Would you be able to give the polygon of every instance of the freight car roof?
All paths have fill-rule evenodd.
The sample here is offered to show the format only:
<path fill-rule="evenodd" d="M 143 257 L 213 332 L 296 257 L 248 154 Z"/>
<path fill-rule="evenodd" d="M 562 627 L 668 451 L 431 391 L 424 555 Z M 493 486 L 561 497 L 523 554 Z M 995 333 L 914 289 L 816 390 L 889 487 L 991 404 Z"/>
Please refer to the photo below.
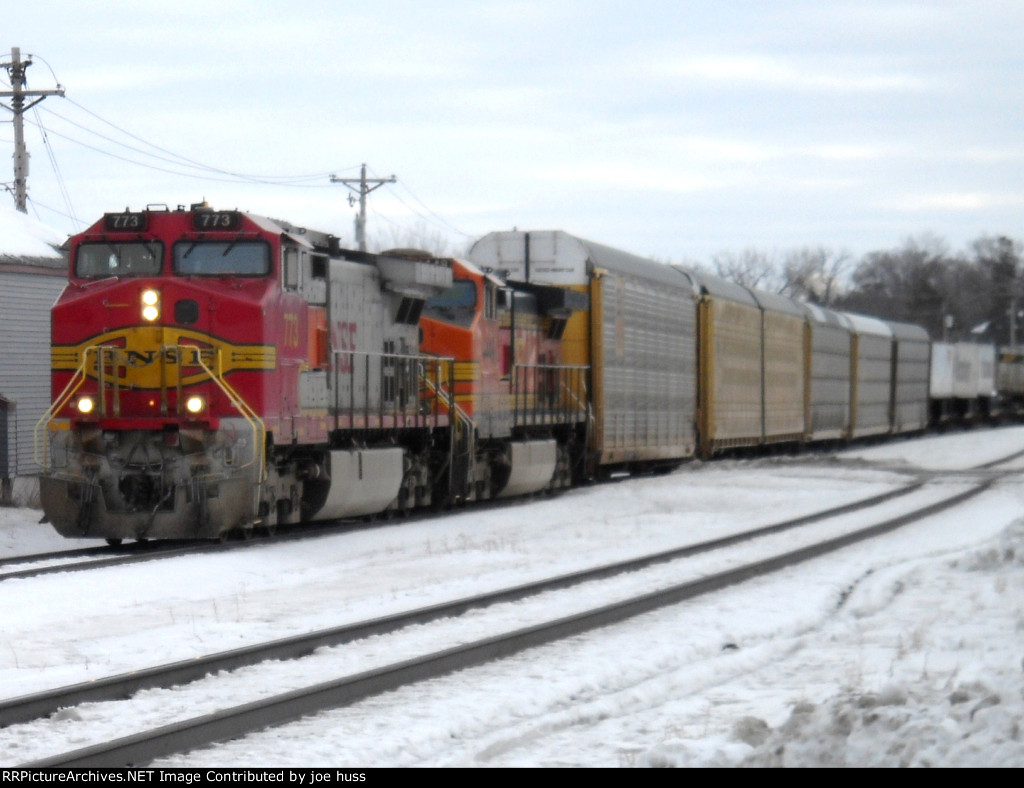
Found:
<path fill-rule="evenodd" d="M 849 331 L 851 327 L 848 320 L 838 313 L 832 310 L 813 304 L 802 302 L 801 305 L 810 316 L 813 321 L 819 324 L 837 326 Z"/>
<path fill-rule="evenodd" d="M 499 271 L 509 279 L 555 285 L 584 285 L 594 268 L 629 275 L 677 288 L 696 289 L 691 274 L 675 267 L 594 242 L 582 239 L 560 230 L 522 231 L 515 230 L 492 232 L 479 239 L 470 250 L 470 259 L 487 269 Z"/>
<path fill-rule="evenodd" d="M 893 332 L 888 323 L 878 319 L 851 313 L 841 313 L 850 323 L 854 331 L 859 334 L 864 334 L 888 337 L 893 336 Z"/>
<path fill-rule="evenodd" d="M 759 305 L 753 294 L 746 288 L 742 286 L 705 272 L 696 272 L 692 275 L 707 294 L 720 298 L 756 307 Z"/>
<path fill-rule="evenodd" d="M 691 273 L 674 266 L 638 256 L 597 243 L 571 236 L 586 250 L 588 261 L 592 267 L 635 276 L 677 287 L 695 288 L 694 278 Z"/>
<path fill-rule="evenodd" d="M 931 340 L 928 333 L 923 327 L 907 323 L 891 321 L 886 321 L 896 338 L 900 340 L 911 340 L 927 342 Z"/>
<path fill-rule="evenodd" d="M 748 288 L 762 309 L 766 311 L 780 313 L 805 318 L 806 314 L 797 302 L 785 296 L 764 291 Z"/>

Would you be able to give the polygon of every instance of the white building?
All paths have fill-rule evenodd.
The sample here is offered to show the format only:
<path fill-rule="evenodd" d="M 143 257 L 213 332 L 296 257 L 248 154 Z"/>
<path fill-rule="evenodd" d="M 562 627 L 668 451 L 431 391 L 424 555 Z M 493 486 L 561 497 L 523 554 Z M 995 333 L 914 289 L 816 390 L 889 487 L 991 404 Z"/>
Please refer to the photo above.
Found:
<path fill-rule="evenodd" d="M 50 404 L 50 309 L 67 281 L 66 258 L 60 247 L 65 239 L 61 234 L 16 211 L 12 206 L 0 205 L 0 503 L 34 504 L 37 497 L 37 475 L 40 470 L 34 459 L 33 429 Z"/>

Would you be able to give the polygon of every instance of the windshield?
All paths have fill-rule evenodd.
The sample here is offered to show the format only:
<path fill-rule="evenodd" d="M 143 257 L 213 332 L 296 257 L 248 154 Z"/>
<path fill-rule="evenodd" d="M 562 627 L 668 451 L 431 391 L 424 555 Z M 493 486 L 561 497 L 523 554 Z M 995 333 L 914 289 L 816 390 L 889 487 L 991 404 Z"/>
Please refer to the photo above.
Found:
<path fill-rule="evenodd" d="M 475 282 L 468 280 L 462 280 L 456 279 L 451 287 L 428 300 L 424 308 L 424 315 L 443 322 L 454 323 L 460 325 L 469 325 L 475 316 L 476 298 L 477 291 Z"/>
<path fill-rule="evenodd" d="M 174 270 L 178 275 L 243 276 L 265 276 L 271 272 L 269 246 L 261 241 L 183 241 L 175 244 L 173 250 Z"/>
<path fill-rule="evenodd" d="M 128 243 L 97 242 L 81 244 L 77 250 L 74 270 L 76 276 L 84 278 L 99 278 L 129 276 L 152 276 L 160 273 L 164 247 L 158 242 L 133 241 Z"/>
<path fill-rule="evenodd" d="M 472 309 L 476 303 L 476 287 L 473 281 L 456 279 L 450 288 L 431 298 L 426 303 L 427 308 L 467 308 Z"/>

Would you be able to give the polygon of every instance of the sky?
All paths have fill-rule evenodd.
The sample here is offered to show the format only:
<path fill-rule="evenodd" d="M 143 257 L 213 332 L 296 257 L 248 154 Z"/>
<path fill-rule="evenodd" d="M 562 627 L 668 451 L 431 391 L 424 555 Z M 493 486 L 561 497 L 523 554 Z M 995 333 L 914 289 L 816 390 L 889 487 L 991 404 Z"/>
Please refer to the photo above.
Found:
<path fill-rule="evenodd" d="M 1005 466 L 1018 472 L 961 506 L 813 561 L 577 637 L 230 742 L 157 761 L 162 767 L 563 767 L 844 766 L 1024 767 L 1024 492 L 1022 458 Z M 673 474 L 577 489 L 554 497 L 289 543 L 105 569 L 0 582 L 0 696 L 5 698 L 307 631 L 367 619 L 702 540 L 879 494 L 924 471 L 932 478 L 923 490 L 880 507 L 889 517 L 959 492 L 978 474 L 961 471 L 1024 449 L 1024 427 L 1003 427 L 853 449 L 827 460 L 818 455 L 688 464 Z M 273 694 L 365 670 L 651 590 L 878 521 L 880 510 L 618 577 L 315 653 L 301 661 L 273 662 L 168 690 L 141 691 L 130 701 L 88 704 L 33 722 L 0 729 L 0 767 L 17 765 Z M 33 509 L 0 508 L 0 557 L 82 544 L 58 538 Z"/>
<path fill-rule="evenodd" d="M 559 229 L 641 255 L 676 262 L 706 262 L 717 253 L 757 249 L 769 254 L 816 245 L 853 255 L 900 246 L 909 238 L 939 239 L 956 251 L 985 235 L 1019 236 L 1024 189 L 1024 113 L 1018 111 L 1024 5 L 1008 0 L 835 0 L 629 2 L 558 0 L 320 2 L 111 0 L 102 4 L 47 0 L 26 4 L 0 0 L 5 22 L 0 54 L 8 63 L 11 46 L 32 57 L 29 89 L 65 88 L 65 97 L 49 97 L 24 115 L 30 152 L 29 211 L 64 234 L 83 228 L 107 211 L 208 201 L 217 208 L 240 208 L 337 234 L 354 245 L 352 191 L 329 177 L 355 178 L 365 162 L 371 178 L 398 178 L 369 196 L 368 234 L 371 249 L 416 241 L 459 255 L 478 236 L 499 229 Z M 14 150 L 10 113 L 0 109 L 0 146 Z"/>

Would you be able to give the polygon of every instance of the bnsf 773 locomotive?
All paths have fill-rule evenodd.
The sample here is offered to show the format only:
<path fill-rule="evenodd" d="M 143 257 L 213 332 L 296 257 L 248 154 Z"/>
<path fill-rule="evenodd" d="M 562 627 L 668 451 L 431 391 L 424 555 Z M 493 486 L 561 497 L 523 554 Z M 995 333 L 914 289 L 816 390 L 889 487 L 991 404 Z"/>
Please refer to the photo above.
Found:
<path fill-rule="evenodd" d="M 452 262 L 413 252 L 374 255 L 341 249 L 336 237 L 237 211 L 217 211 L 201 205 L 109 214 L 70 241 L 69 282 L 52 310 L 53 405 L 37 430 L 41 500 L 46 517 L 64 536 L 108 539 L 204 538 L 307 520 L 330 519 L 541 489 L 569 483 L 574 445 L 584 416 L 581 374 L 561 365 L 559 342 L 547 338 L 567 310 L 561 302 L 545 310 L 543 286 L 518 292 L 464 265 L 454 283 Z"/>

